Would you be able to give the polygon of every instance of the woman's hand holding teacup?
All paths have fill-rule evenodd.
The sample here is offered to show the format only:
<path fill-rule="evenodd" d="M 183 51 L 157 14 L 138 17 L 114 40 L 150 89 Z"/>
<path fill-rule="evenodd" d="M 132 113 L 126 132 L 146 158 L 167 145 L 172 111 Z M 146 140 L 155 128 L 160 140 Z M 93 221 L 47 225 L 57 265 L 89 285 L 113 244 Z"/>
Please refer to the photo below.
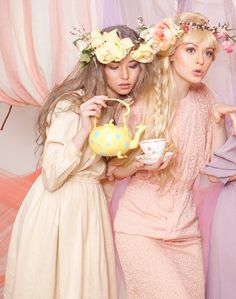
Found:
<path fill-rule="evenodd" d="M 168 166 L 170 162 L 173 157 L 173 155 L 165 158 L 165 160 L 163 160 L 163 157 L 159 157 L 155 163 L 151 164 L 146 164 L 140 160 L 137 160 L 133 162 L 136 171 L 140 170 L 153 171 L 159 171 L 163 170 Z"/>
<path fill-rule="evenodd" d="M 169 164 L 170 161 L 173 157 L 173 153 L 169 152 L 168 151 L 168 155 L 164 155 L 164 152 L 166 144 L 166 140 L 164 139 L 147 139 L 149 140 L 144 140 L 139 143 L 141 148 L 143 152 L 144 153 L 136 157 L 136 166 L 137 170 L 141 170 L 154 171 L 164 170 Z"/>

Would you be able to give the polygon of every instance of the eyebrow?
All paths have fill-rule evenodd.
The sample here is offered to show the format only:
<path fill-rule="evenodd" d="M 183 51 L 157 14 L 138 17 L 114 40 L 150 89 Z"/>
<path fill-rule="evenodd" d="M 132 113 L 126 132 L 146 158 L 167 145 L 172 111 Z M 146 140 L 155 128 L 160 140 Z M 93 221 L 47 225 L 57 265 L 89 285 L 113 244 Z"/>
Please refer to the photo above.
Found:
<path fill-rule="evenodd" d="M 195 47 L 199 47 L 197 44 L 189 42 L 183 44 L 186 46 L 187 45 L 194 45 Z M 205 49 L 210 49 L 214 50 L 214 48 L 212 47 L 208 47 Z"/>

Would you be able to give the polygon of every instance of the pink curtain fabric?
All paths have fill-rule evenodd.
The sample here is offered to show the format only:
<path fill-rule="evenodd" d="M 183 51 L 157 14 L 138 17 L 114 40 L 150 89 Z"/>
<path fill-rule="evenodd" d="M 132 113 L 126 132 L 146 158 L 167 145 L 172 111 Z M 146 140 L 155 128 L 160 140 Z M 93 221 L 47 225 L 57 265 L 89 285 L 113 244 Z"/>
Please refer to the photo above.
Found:
<path fill-rule="evenodd" d="M 1 297 L 3 284 L 4 282 L 4 275 L 6 259 L 6 255 L 8 247 L 12 226 L 19 208 L 23 199 L 28 191 L 30 187 L 40 173 L 40 169 L 39 169 L 32 173 L 24 176 L 17 176 L 10 173 L 4 170 L 0 169 L 0 188 L 1 192 L 0 199 L 0 299 Z"/>
<path fill-rule="evenodd" d="M 42 105 L 49 91 L 55 84 L 59 84 L 71 70 L 78 58 L 76 48 L 73 48 L 72 41 L 76 38 L 70 32 L 73 26 L 90 30 L 93 25 L 97 26 L 98 17 L 94 18 L 93 12 L 94 4 L 92 0 L 49 0 L 35 1 L 21 0 L 17 1 L 11 0 L 2 0 L 0 4 L 0 68 L 1 72 L 0 81 L 0 101 L 13 105 Z"/>

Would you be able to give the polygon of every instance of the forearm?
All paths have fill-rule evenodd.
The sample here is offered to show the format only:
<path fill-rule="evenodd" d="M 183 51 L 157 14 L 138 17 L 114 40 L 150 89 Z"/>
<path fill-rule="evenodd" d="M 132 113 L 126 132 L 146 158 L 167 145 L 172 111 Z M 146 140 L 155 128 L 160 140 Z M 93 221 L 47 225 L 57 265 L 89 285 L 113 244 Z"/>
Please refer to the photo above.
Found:
<path fill-rule="evenodd" d="M 228 182 L 235 181 L 236 179 L 236 174 L 230 177 L 229 178 Z"/>
<path fill-rule="evenodd" d="M 212 176 L 208 176 L 208 178 L 211 182 L 215 183 L 220 182 L 220 179 L 218 177 Z M 228 181 L 226 182 L 231 182 L 236 180 L 236 174 L 234 175 L 229 177 Z"/>
<path fill-rule="evenodd" d="M 136 163 L 132 163 L 127 166 L 118 166 L 114 169 L 113 174 L 116 179 L 122 179 L 128 177 L 132 175 L 138 170 L 138 165 L 137 167 Z"/>
<path fill-rule="evenodd" d="M 225 122 L 224 118 L 218 123 L 216 123 L 213 119 L 212 124 L 213 133 L 212 137 L 211 152 L 211 154 L 220 146 L 226 142 L 227 137 L 226 133 Z"/>

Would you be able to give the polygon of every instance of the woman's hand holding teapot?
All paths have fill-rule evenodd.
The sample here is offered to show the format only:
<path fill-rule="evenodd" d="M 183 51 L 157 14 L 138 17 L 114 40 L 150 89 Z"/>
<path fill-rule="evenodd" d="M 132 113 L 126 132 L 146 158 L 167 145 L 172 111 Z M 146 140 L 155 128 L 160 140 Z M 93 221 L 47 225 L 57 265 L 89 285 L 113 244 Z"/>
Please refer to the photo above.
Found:
<path fill-rule="evenodd" d="M 75 144 L 79 151 L 80 150 L 81 150 L 91 131 L 93 126 L 92 123 L 92 117 L 96 117 L 99 118 L 103 107 L 105 108 L 108 106 L 104 103 L 107 98 L 107 96 L 96 96 L 92 98 L 81 104 L 79 111 L 80 118 L 81 120 L 81 124 L 80 129 L 77 134 L 73 139 L 74 144 Z"/>
<path fill-rule="evenodd" d="M 81 120 L 81 124 L 80 131 L 83 131 L 87 133 L 88 136 L 89 134 L 92 129 L 92 117 L 96 117 L 99 118 L 103 107 L 106 108 L 107 106 L 105 102 L 105 101 L 107 98 L 107 96 L 96 96 L 92 98 L 83 103 L 80 107 L 79 112 Z"/>

